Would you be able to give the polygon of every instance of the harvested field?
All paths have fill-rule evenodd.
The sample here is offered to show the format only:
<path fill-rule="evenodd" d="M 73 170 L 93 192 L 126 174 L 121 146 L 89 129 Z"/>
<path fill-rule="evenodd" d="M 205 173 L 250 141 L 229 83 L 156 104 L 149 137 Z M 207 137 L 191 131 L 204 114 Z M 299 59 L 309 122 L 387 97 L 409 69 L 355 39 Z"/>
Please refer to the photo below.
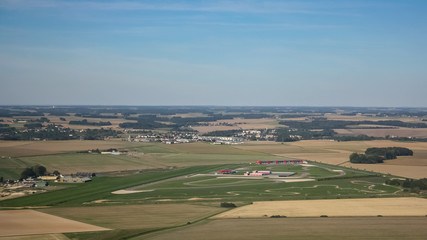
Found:
<path fill-rule="evenodd" d="M 390 160 L 384 161 L 384 165 L 395 165 L 414 166 L 427 166 L 427 150 L 415 150 L 413 156 L 401 156 L 396 159 L 392 159 Z"/>
<path fill-rule="evenodd" d="M 264 239 L 279 240 L 283 239 L 302 240 L 340 240 L 344 239 L 349 240 L 374 239 L 379 240 L 424 240 L 427 235 L 427 217 L 383 217 L 385 218 L 371 217 L 333 218 L 318 218 L 286 218 L 274 219 L 270 218 L 264 219 L 228 219 L 214 220 L 210 222 L 191 225 L 187 227 L 142 236 L 133 239 L 167 240 L 172 239 L 180 240 L 183 239 L 200 239 L 209 240 L 228 239 L 233 240 Z"/>
<path fill-rule="evenodd" d="M 402 128 L 390 129 L 335 129 L 333 130 L 340 134 L 360 135 L 362 134 L 375 137 L 384 137 L 388 135 L 391 136 L 404 137 L 408 137 L 427 138 L 427 128 L 406 128 L 400 127 Z"/>
<path fill-rule="evenodd" d="M 79 207 L 61 208 L 49 208 L 41 210 L 43 212 L 55 215 L 114 229 L 145 229 L 158 228 L 183 224 L 223 211 L 223 208 L 186 204 L 153 204 L 149 205 L 132 205 L 110 206 Z"/>
<path fill-rule="evenodd" d="M 219 120 L 215 122 L 209 122 L 210 126 L 197 126 L 191 127 L 194 129 L 202 133 L 210 132 L 215 131 L 233 130 L 238 129 L 264 129 L 268 128 L 269 129 L 274 128 L 281 125 L 278 124 L 278 120 L 274 119 L 270 119 L 266 118 L 262 119 L 248 119 L 234 118 L 236 119 L 223 120 Z M 224 123 L 228 124 L 232 124 L 234 126 L 230 126 L 220 125 Z"/>
<path fill-rule="evenodd" d="M 419 198 L 380 198 L 378 199 L 351 199 L 317 200 L 284 201 L 254 202 L 253 204 L 234 209 L 218 215 L 212 218 L 261 218 L 267 216 L 280 215 L 290 217 L 318 217 L 322 215 L 338 217 L 355 216 L 376 216 L 380 215 L 385 216 L 427 216 L 427 199 Z"/>
<path fill-rule="evenodd" d="M 5 210 L 0 212 L 0 237 L 9 236 L 39 234 L 61 233 L 72 232 L 103 231 L 110 230 L 105 228 L 104 228 L 79 222 L 63 218 L 40 212 L 32 210 Z"/>
<path fill-rule="evenodd" d="M 178 144 L 168 145 L 164 144 L 160 147 L 170 150 L 170 152 L 181 153 L 185 153 L 208 154 L 219 154 L 242 155 L 255 155 L 253 154 L 262 155 L 266 155 L 262 153 L 255 153 L 252 151 L 241 149 L 236 148 L 230 145 L 215 145 L 207 143 L 197 142 L 196 143 Z"/>
<path fill-rule="evenodd" d="M 427 177 L 427 166 L 409 166 L 399 165 L 377 164 L 353 164 L 349 162 L 341 165 L 345 167 L 350 167 L 358 169 L 377 172 L 385 174 L 390 174 L 403 177 L 412 178 L 418 179 Z"/>
<path fill-rule="evenodd" d="M 127 146 L 130 144 L 127 142 L 113 140 L 111 141 L 88 141 L 70 140 L 68 141 L 0 141 L 0 156 L 12 157 L 33 156 L 55 154 L 73 151 L 82 151 L 92 149 L 99 149 L 118 148 Z"/>
<path fill-rule="evenodd" d="M 416 117 L 381 117 L 369 115 L 362 115 L 350 116 L 335 114 L 328 114 L 325 114 L 325 118 L 326 116 L 328 120 L 334 120 L 353 121 L 379 121 L 396 120 L 404 122 L 422 122 L 420 118 Z"/>
<path fill-rule="evenodd" d="M 48 119 L 49 117 L 50 123 L 54 123 L 68 128 L 75 129 L 90 129 L 111 128 L 116 130 L 120 130 L 119 124 L 125 122 L 137 122 L 134 120 L 129 120 L 121 118 L 92 118 L 80 117 L 74 115 L 70 116 L 66 116 L 65 115 L 66 121 L 62 121 L 60 120 L 61 116 L 47 116 Z M 69 121 L 81 121 L 83 120 L 86 119 L 90 122 L 105 122 L 109 121 L 112 125 L 104 126 L 93 126 L 79 125 L 75 125 L 69 124 Z"/>

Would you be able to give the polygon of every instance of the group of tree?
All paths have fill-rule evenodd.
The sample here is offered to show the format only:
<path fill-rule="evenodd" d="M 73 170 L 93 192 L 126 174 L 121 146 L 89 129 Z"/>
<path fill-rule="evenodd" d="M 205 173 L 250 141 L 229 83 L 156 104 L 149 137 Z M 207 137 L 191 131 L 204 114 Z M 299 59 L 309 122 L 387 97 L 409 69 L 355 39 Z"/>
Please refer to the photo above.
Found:
<path fill-rule="evenodd" d="M 383 148 L 367 148 L 364 154 L 352 153 L 349 158 L 351 163 L 361 163 L 368 164 L 383 163 L 384 160 L 393 159 L 394 159 L 398 156 L 411 156 L 413 155 L 413 151 L 407 148 L 399 147 L 387 147 Z"/>
<path fill-rule="evenodd" d="M 280 128 L 276 129 L 276 137 L 277 135 L 276 141 L 279 142 L 288 142 L 297 141 L 303 139 L 307 140 L 314 139 L 331 139 L 335 136 L 335 132 L 331 129 L 322 129 L 314 131 L 310 129 L 306 129 L 284 128 Z"/>
<path fill-rule="evenodd" d="M 385 183 L 389 185 L 400 186 L 405 187 L 403 188 L 408 188 L 412 191 L 410 192 L 418 192 L 421 190 L 427 190 L 427 178 L 423 178 L 423 179 L 416 180 L 412 179 L 407 179 L 403 180 L 397 179 L 387 179 Z"/>
<path fill-rule="evenodd" d="M 80 121 L 69 121 L 69 124 L 72 125 L 79 125 L 96 126 L 107 126 L 112 125 L 111 122 L 108 121 L 104 122 L 103 121 L 97 122 L 90 122 L 86 119 L 84 119 Z"/>
<path fill-rule="evenodd" d="M 44 166 L 39 165 L 35 165 L 31 167 L 29 167 L 27 168 L 22 171 L 21 175 L 21 179 L 25 179 L 29 177 L 37 177 L 45 175 L 47 170 Z"/>
<path fill-rule="evenodd" d="M 103 140 L 108 137 L 115 137 L 119 136 L 122 132 L 110 129 L 87 129 L 83 131 L 78 131 L 68 128 L 64 128 L 57 125 L 50 124 L 42 129 L 28 129 L 24 131 L 21 131 L 13 127 L 0 127 L 0 139 L 5 140 L 32 140 L 36 139 L 43 140 L 71 140 L 75 139 L 96 140 Z"/>

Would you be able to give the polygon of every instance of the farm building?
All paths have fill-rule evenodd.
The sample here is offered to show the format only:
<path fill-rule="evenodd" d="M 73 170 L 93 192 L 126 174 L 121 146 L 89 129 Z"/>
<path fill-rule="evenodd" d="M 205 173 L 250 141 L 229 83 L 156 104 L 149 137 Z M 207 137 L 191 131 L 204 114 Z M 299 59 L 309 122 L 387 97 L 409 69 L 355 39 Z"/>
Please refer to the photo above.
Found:
<path fill-rule="evenodd" d="M 305 164 L 308 162 L 301 160 L 283 160 L 279 161 L 257 161 L 254 163 L 259 164 L 271 164 L 280 165 L 297 164 Z"/>
<path fill-rule="evenodd" d="M 58 176 L 40 176 L 39 179 L 44 180 L 54 180 L 58 179 Z"/>

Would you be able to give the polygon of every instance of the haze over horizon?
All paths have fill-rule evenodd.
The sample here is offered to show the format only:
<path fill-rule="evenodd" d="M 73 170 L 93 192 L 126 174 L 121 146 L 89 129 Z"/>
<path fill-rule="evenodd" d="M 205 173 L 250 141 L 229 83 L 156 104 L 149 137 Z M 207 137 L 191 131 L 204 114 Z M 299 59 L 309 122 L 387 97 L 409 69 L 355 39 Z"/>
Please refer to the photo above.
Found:
<path fill-rule="evenodd" d="M 386 107 L 427 107 L 427 64 L 427 1 L 404 0 L 296 1 L 132 1 L 6 0 L 0 2 L 0 105 L 204 105 L 233 106 L 363 106 Z"/>

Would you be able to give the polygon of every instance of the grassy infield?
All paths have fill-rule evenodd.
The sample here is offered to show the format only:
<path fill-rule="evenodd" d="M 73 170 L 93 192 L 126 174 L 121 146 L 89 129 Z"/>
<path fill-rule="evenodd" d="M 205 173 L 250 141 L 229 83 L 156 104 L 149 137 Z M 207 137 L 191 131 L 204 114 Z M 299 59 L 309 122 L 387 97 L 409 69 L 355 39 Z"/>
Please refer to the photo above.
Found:
<path fill-rule="evenodd" d="M 243 205 L 255 201 L 311 199 L 334 198 L 384 197 L 408 196 L 397 187 L 383 185 L 385 178 L 381 176 L 374 176 L 369 172 L 318 163 L 315 167 L 304 168 L 300 166 L 282 166 L 270 170 L 296 172 L 296 175 L 308 173 L 308 177 L 323 178 L 336 177 L 329 180 L 311 182 L 289 183 L 275 183 L 273 179 L 248 180 L 224 178 L 217 178 L 210 176 L 198 176 L 143 186 L 146 184 L 184 175 L 202 173 L 211 173 L 220 169 L 232 169 L 245 168 L 249 170 L 257 169 L 261 171 L 264 167 L 246 164 L 257 159 L 277 159 L 270 155 L 234 149 L 227 146 L 218 146 L 202 145 L 205 149 L 200 152 L 192 153 L 188 146 L 182 145 L 176 148 L 167 147 L 163 145 L 144 145 L 133 150 L 150 154 L 162 164 L 184 167 L 202 162 L 202 166 L 194 166 L 172 170 L 153 170 L 122 177 L 96 177 L 91 183 L 81 184 L 70 184 L 69 188 L 0 202 L 0 207 L 41 206 L 52 206 L 51 210 L 61 217 L 61 208 L 65 209 L 63 216 L 89 223 L 96 223 L 82 216 L 69 216 L 65 214 L 67 207 L 75 207 L 86 208 L 88 212 L 93 211 L 95 205 L 108 207 L 116 205 L 155 204 L 159 206 L 179 208 L 181 203 L 187 208 L 189 203 L 195 206 L 208 206 L 218 208 L 213 212 L 220 212 L 219 203 L 225 201 Z M 135 237 L 148 232 L 159 230 L 159 228 L 147 227 L 128 229 L 119 225 L 115 230 L 102 233 L 81 233 L 65 234 L 70 237 L 86 239 L 125 238 Z M 26 163 L 56 164 L 65 155 L 55 155 L 47 158 L 39 157 L 23 158 L 19 159 Z M 131 187 L 135 189 L 154 191 L 123 195 L 115 195 L 110 192 Z M 331 169 L 340 169 L 345 171 L 346 175 L 341 177 Z M 85 162 L 90 167 L 100 165 L 99 161 Z M 92 201 L 106 199 L 111 203 L 96 204 Z M 72 159 L 68 159 L 67 164 L 72 165 L 76 162 L 83 165 L 82 161 L 77 160 L 73 163 Z M 175 223 L 174 226 L 185 225 L 187 220 L 182 219 L 181 224 Z M 126 220 L 126 216 L 118 216 L 117 222 L 122 218 Z M 200 219 L 207 218 L 206 214 L 201 214 Z M 123 162 L 128 160 L 123 156 Z M 197 221 L 193 215 L 192 221 Z M 161 230 L 169 227 L 162 226 Z M 132 159 L 127 161 L 132 162 L 136 159 Z M 96 222 L 101 227 L 102 223 Z"/>

